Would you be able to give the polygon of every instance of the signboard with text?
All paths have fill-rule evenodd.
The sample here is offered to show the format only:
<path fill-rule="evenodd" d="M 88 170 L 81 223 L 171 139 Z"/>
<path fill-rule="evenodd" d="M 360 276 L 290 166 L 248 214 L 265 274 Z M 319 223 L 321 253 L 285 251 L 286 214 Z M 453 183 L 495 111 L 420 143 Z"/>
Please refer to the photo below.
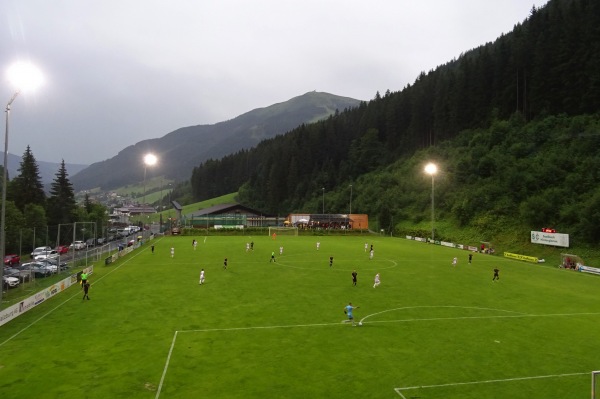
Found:
<path fill-rule="evenodd" d="M 563 247 L 569 247 L 569 234 L 552 233 L 536 231 L 531 231 L 531 243 Z"/>

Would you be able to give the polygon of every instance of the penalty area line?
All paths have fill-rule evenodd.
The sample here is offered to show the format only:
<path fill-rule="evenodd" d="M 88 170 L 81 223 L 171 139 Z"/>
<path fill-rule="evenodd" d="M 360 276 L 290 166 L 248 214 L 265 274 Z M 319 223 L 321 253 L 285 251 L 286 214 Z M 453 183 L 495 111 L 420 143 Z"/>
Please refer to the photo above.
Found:
<path fill-rule="evenodd" d="M 278 329 L 291 328 L 312 327 L 335 326 L 339 326 L 341 323 L 316 323 L 312 324 L 283 325 L 263 326 L 236 327 L 228 328 L 218 328 L 202 329 L 184 330 L 180 330 L 179 333 L 202 332 L 224 332 L 233 331 L 256 330 Z"/>
<path fill-rule="evenodd" d="M 458 386 L 471 385 L 484 384 L 519 381 L 541 379 L 555 378 L 559 378 L 577 376 L 586 375 L 591 373 L 588 372 L 581 372 L 577 373 L 572 373 L 560 374 L 524 377 L 521 377 L 502 379 L 485 380 L 479 381 L 464 382 L 428 385 L 406 387 L 394 388 L 394 390 L 401 398 L 406 399 L 406 398 L 402 393 L 402 391 L 421 389 L 436 388 Z"/>
<path fill-rule="evenodd" d="M 157 391 L 155 398 L 158 399 L 160 395 L 163 384 L 169 365 L 172 353 L 175 346 L 176 338 L 177 340 L 178 331 L 175 331 L 170 348 L 168 354 L 161 378 L 158 386 Z"/>

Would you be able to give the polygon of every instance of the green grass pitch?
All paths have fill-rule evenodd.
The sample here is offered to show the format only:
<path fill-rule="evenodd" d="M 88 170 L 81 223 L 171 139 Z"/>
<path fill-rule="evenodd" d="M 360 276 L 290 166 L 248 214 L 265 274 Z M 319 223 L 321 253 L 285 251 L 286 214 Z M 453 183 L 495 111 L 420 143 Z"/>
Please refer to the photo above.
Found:
<path fill-rule="evenodd" d="M 596 336 L 600 325 L 599 280 L 596 276 L 505 259 L 498 255 L 475 254 L 471 265 L 467 263 L 468 252 L 401 239 L 374 236 L 352 237 L 295 237 L 279 235 L 275 241 L 268 237 L 199 237 L 196 251 L 192 246 L 192 237 L 165 237 L 154 240 L 155 254 L 148 243 L 115 264 L 95 266 L 89 300 L 83 301 L 80 287 L 74 287 L 0 328 L 0 397 L 5 398 L 257 398 L 545 398 L 589 398 L 591 371 L 600 368 L 600 351 Z M 344 323 L 343 308 L 350 302 L 361 307 L 354 312 L 356 321 L 363 320 L 362 327 Z M 365 242 L 374 246 L 374 259 L 364 250 Z M 205 285 L 199 286 L 200 268 L 206 269 Z M 373 288 L 374 274 L 381 274 L 381 286 Z M 500 280 L 492 283 L 493 269 L 500 268 Z M 352 286 L 351 271 L 358 271 L 358 285 Z M 245 243 L 254 241 L 254 251 L 246 252 Z M 276 251 L 276 263 L 270 263 L 271 252 Z M 228 270 L 223 269 L 223 258 L 228 257 Z M 459 265 L 451 266 L 456 255 Z M 330 269 L 329 256 L 335 257 Z"/>

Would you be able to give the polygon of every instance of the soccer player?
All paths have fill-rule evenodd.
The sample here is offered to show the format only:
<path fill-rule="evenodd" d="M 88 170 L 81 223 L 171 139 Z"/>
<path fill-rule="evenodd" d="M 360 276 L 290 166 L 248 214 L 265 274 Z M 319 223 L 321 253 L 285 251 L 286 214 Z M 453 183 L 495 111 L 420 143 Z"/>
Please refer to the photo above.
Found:
<path fill-rule="evenodd" d="M 171 247 L 170 251 L 171 257 L 172 258 L 174 258 L 175 251 L 174 247 Z"/>
<path fill-rule="evenodd" d="M 283 246 L 280 246 L 279 250 L 279 254 L 282 255 L 283 253 L 283 248 L 284 250 Z"/>
<path fill-rule="evenodd" d="M 154 251 L 155 247 L 153 244 L 151 247 L 151 253 L 154 254 Z"/>
<path fill-rule="evenodd" d="M 369 259 L 373 259 L 374 255 L 374 250 L 372 249 L 370 250 Z"/>
<path fill-rule="evenodd" d="M 199 281 L 199 283 L 201 286 L 204 282 L 205 278 L 205 274 L 204 269 L 201 269 Z"/>
<path fill-rule="evenodd" d="M 343 322 L 351 322 L 354 327 L 355 324 L 353 316 L 353 310 L 359 308 L 359 306 L 352 306 L 352 305 L 351 301 L 347 306 L 344 307 L 344 313 L 347 315 L 348 319 Z"/>
<path fill-rule="evenodd" d="M 254 245 L 253 240 L 250 244 L 250 248 L 253 252 L 253 247 Z"/>
<path fill-rule="evenodd" d="M 250 248 L 250 244 L 248 243 L 246 243 L 246 252 L 249 252 Z"/>
<path fill-rule="evenodd" d="M 352 273 L 352 278 L 353 286 L 356 286 L 357 284 L 357 273 L 355 269 Z"/>
<path fill-rule="evenodd" d="M 380 276 L 378 272 L 376 275 L 375 275 L 373 288 L 375 288 L 380 285 Z"/>
<path fill-rule="evenodd" d="M 365 241 L 364 248 L 364 252 L 367 252 L 368 247 L 368 243 L 366 242 Z"/>
<path fill-rule="evenodd" d="M 223 267 L 224 270 L 228 269 L 227 268 L 228 262 L 227 258 L 224 258 Z"/>
<path fill-rule="evenodd" d="M 457 264 L 457 257 L 454 257 L 452 261 L 452 265 L 454 268 Z"/>
<path fill-rule="evenodd" d="M 468 256 L 468 263 L 470 264 L 472 263 L 472 259 L 473 255 L 471 252 Z"/>
<path fill-rule="evenodd" d="M 492 271 L 494 271 L 493 280 L 491 281 L 499 280 L 499 269 L 496 268 Z"/>
<path fill-rule="evenodd" d="M 272 251 L 270 263 L 272 262 L 275 263 L 275 253 L 276 252 Z"/>
<path fill-rule="evenodd" d="M 316 249 L 319 250 L 320 246 L 320 242 L 317 242 L 316 245 Z"/>
<path fill-rule="evenodd" d="M 83 285 L 84 295 L 82 299 L 83 300 L 85 300 L 87 297 L 88 301 L 90 299 L 88 295 L 88 293 L 90 286 L 89 281 L 88 283 L 86 279 L 86 281 Z"/>
<path fill-rule="evenodd" d="M 329 266 L 332 267 L 333 263 L 333 256 L 330 256 L 329 259 Z"/>
<path fill-rule="evenodd" d="M 193 239 L 193 247 L 194 251 L 196 250 L 197 246 L 197 240 L 195 239 Z"/>

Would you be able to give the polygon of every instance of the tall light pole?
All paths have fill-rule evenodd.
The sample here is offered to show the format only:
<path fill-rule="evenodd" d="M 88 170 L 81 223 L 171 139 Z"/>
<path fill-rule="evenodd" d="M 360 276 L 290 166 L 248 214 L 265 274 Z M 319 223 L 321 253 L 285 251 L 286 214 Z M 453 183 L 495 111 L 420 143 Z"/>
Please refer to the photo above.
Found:
<path fill-rule="evenodd" d="M 155 165 L 157 162 L 157 158 L 154 154 L 150 153 L 149 153 L 144 156 L 144 174 L 143 201 L 142 206 L 145 206 L 146 202 L 146 175 L 147 167 Z"/>
<path fill-rule="evenodd" d="M 349 211 L 350 216 L 352 213 L 352 190 L 353 186 L 352 184 L 348 187 L 350 187 L 350 196 Z"/>
<path fill-rule="evenodd" d="M 8 102 L 5 110 L 6 114 L 5 136 L 3 166 L 2 197 L 0 216 L 0 259 L 4 260 L 6 241 L 5 243 L 6 207 L 7 176 L 7 160 L 10 112 L 12 104 L 21 91 L 33 90 L 41 84 L 43 79 L 41 73 L 36 67 L 29 63 L 24 62 L 20 62 L 11 66 L 8 71 L 8 79 L 16 88 L 15 92 Z M 4 268 L 0 268 L 0 279 L 2 282 L 0 289 L 0 306 L 1 308 L 2 291 L 4 282 L 2 278 Z"/>
<path fill-rule="evenodd" d="M 323 186 L 322 191 L 322 214 L 324 214 L 324 192 L 325 188 Z"/>
<path fill-rule="evenodd" d="M 433 243 L 435 241 L 434 222 L 435 224 L 434 191 L 434 177 L 438 170 L 436 164 L 432 163 L 428 163 L 425 167 L 425 172 L 430 175 L 431 175 L 432 180 L 431 197 L 431 208 L 432 238 Z"/>
<path fill-rule="evenodd" d="M 348 224 L 347 228 L 348 228 L 350 223 L 349 223 L 351 219 L 352 209 L 352 188 L 353 188 L 352 184 L 349 185 L 350 189 L 350 194 L 349 211 L 349 219 L 347 224 Z"/>

